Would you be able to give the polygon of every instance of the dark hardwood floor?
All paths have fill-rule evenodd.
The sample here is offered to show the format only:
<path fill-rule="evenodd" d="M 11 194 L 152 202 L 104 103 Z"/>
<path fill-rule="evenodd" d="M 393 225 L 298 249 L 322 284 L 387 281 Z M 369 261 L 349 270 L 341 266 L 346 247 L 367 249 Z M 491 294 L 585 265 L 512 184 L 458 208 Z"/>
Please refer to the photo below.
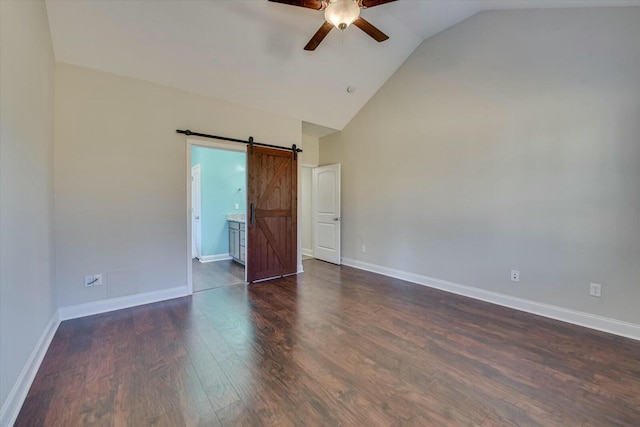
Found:
<path fill-rule="evenodd" d="M 204 263 L 199 262 L 196 258 L 192 262 L 192 279 L 193 291 L 196 292 L 204 290 L 217 288 L 234 284 L 244 283 L 245 279 L 245 273 L 244 266 L 231 260 L 226 260 Z"/>
<path fill-rule="evenodd" d="M 201 292 L 184 298 L 61 323 L 19 416 L 16 426 L 181 426 L 185 425 L 356 426 L 490 426 L 499 425 L 588 426 L 640 426 L 640 342 L 578 327 L 346 267 L 338 267 L 315 260 L 304 261 L 305 274 L 263 283 L 231 286 Z"/>

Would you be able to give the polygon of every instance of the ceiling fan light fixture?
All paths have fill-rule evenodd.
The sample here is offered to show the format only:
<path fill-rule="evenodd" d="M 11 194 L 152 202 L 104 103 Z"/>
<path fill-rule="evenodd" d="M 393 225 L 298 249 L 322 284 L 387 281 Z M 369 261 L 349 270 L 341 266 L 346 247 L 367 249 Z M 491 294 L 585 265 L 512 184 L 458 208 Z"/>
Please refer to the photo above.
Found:
<path fill-rule="evenodd" d="M 344 30 L 356 20 L 360 15 L 360 8 L 356 0 L 331 0 L 328 4 L 325 10 L 325 20 L 330 23 L 340 30 Z"/>

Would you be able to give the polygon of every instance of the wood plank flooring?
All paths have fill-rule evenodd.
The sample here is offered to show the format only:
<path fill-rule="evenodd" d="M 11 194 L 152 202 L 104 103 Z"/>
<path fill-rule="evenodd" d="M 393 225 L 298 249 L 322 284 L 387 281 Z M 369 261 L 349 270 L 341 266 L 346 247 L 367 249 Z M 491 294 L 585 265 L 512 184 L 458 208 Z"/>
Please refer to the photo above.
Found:
<path fill-rule="evenodd" d="M 231 260 L 226 260 L 204 263 L 199 262 L 196 258 L 192 262 L 192 277 L 193 291 L 196 292 L 204 290 L 217 288 L 234 284 L 244 283 L 245 273 L 244 266 Z"/>
<path fill-rule="evenodd" d="M 640 342 L 605 334 L 358 270 L 307 259 L 304 274 L 247 286 L 237 285 L 199 292 L 189 297 L 61 323 L 17 420 L 16 426 L 262 426 L 487 426 L 520 425 L 567 426 L 640 426 Z"/>

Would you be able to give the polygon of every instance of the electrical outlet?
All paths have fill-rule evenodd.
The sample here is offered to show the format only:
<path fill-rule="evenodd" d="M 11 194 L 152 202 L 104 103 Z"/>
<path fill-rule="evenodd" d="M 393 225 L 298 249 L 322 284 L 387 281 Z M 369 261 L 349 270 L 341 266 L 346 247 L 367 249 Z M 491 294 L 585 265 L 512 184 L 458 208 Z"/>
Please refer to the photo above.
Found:
<path fill-rule="evenodd" d="M 86 287 L 99 286 L 103 284 L 102 278 L 102 274 L 95 274 L 93 275 L 88 275 L 84 276 L 84 286 Z"/>
<path fill-rule="evenodd" d="M 366 253 L 366 246 L 364 245 L 363 244 L 361 248 L 362 252 L 362 253 Z"/>
<path fill-rule="evenodd" d="M 235 210 L 239 210 L 239 203 L 235 203 Z"/>
<path fill-rule="evenodd" d="M 519 282 L 520 280 L 520 271 L 518 270 L 511 270 L 511 281 L 515 282 Z"/>
<path fill-rule="evenodd" d="M 589 291 L 590 296 L 599 297 L 601 297 L 602 293 L 601 284 L 591 283 L 590 286 L 590 293 Z"/>

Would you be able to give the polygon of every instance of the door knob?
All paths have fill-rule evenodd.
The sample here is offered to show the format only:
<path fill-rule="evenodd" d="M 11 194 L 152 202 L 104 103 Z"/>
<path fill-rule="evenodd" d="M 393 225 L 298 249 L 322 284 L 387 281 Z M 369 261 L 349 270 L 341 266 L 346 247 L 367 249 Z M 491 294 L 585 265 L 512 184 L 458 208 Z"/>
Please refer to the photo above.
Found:
<path fill-rule="evenodd" d="M 196 216 L 195 219 L 198 220 L 201 218 L 198 216 Z"/>
<path fill-rule="evenodd" d="M 340 219 L 341 218 L 338 217 L 334 218 L 334 221 L 339 221 Z"/>

